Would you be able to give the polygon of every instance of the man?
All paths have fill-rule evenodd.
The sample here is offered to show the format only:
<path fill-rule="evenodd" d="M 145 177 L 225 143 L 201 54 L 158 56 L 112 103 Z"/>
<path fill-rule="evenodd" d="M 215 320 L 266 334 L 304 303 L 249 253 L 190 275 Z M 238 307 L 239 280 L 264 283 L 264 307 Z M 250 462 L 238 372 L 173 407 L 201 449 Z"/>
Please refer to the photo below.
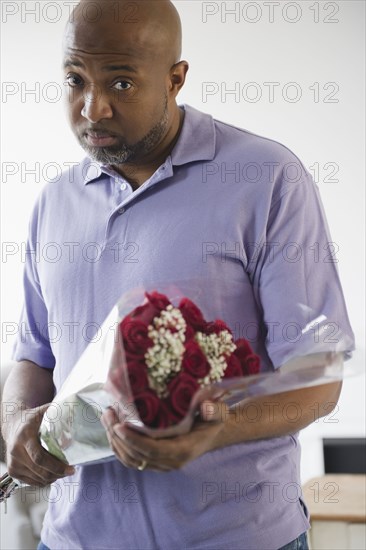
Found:
<path fill-rule="evenodd" d="M 14 358 L 18 361 L 5 386 L 3 401 L 17 403 L 20 410 L 3 424 L 10 475 L 40 487 L 54 481 L 42 534 L 42 548 L 59 549 L 252 549 L 307 548 L 305 533 L 310 523 L 300 495 L 298 430 L 331 411 L 340 395 L 340 384 L 336 383 L 279 394 L 272 401 L 267 397 L 254 400 L 255 418 L 244 404 L 229 415 L 223 406 L 211 415 L 207 409 L 189 434 L 166 440 L 151 440 L 119 424 L 111 411 L 102 417 L 116 460 L 101 464 L 73 468 L 60 463 L 40 446 L 37 431 L 45 410 L 87 344 L 84 327 L 99 326 L 122 293 L 135 286 L 173 281 L 196 291 L 207 318 L 223 318 L 233 330 L 250 326 L 257 331 L 251 343 L 261 358 L 263 372 L 278 368 L 299 352 L 304 341 L 291 331 L 299 326 L 302 330 L 321 313 L 352 341 L 344 352 L 353 350 L 352 335 L 334 262 L 315 262 L 310 249 L 316 243 L 324 251 L 331 240 L 315 185 L 297 157 L 282 145 L 219 122 L 188 106 L 178 106 L 175 100 L 185 80 L 189 64 L 181 59 L 181 21 L 170 1 L 96 2 L 98 18 L 87 17 L 88 0 L 81 0 L 66 29 L 64 47 L 64 71 L 69 90 L 68 108 L 72 129 L 88 156 L 78 168 L 46 186 L 35 206 L 30 223 L 29 250 L 53 241 L 73 253 L 58 263 L 38 261 L 29 253 L 25 270 L 25 304 L 21 322 L 29 329 L 17 341 Z M 72 334 L 54 340 L 46 329 L 53 323 L 74 329 Z M 239 179 L 225 180 L 220 169 L 240 165 Z M 302 247 L 299 260 L 282 252 L 290 244 Z M 330 338 L 322 342 L 321 350 L 334 349 Z M 293 404 L 300 415 L 283 414 Z M 98 256 L 86 254 L 92 244 Z"/>

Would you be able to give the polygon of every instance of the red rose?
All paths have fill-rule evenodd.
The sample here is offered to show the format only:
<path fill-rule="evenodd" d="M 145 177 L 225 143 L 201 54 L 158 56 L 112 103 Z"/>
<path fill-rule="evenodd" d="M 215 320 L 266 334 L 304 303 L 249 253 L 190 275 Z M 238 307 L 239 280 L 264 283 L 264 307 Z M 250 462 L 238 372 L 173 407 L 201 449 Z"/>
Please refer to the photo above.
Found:
<path fill-rule="evenodd" d="M 194 340 L 190 340 L 185 346 L 185 350 L 182 361 L 182 370 L 186 371 L 191 375 L 196 378 L 204 378 L 210 371 L 210 365 L 205 355 L 198 344 Z"/>
<path fill-rule="evenodd" d="M 146 390 L 136 395 L 134 401 L 139 414 L 141 420 L 145 425 L 150 426 L 154 425 L 156 418 L 160 405 L 160 401 L 156 393 L 149 389 Z"/>
<path fill-rule="evenodd" d="M 153 318 L 160 315 L 160 310 L 151 303 L 148 302 L 134 309 L 127 317 L 141 321 L 147 325 L 152 324 Z"/>
<path fill-rule="evenodd" d="M 228 378 L 239 377 L 243 376 L 245 373 L 242 367 L 240 360 L 233 354 L 231 354 L 227 361 L 227 366 L 224 372 L 224 378 Z"/>
<path fill-rule="evenodd" d="M 158 413 L 155 420 L 155 428 L 165 428 L 173 425 L 178 424 L 181 419 L 179 415 L 178 415 L 172 410 L 167 401 L 161 401 L 159 408 Z"/>
<path fill-rule="evenodd" d="M 242 338 L 235 341 L 234 343 L 237 347 L 237 349 L 233 352 L 240 361 L 242 365 L 245 364 L 246 358 L 249 355 L 253 354 L 253 351 L 248 341 L 247 340 Z"/>
<path fill-rule="evenodd" d="M 166 309 L 168 305 L 171 305 L 171 303 L 167 297 L 163 294 L 162 294 L 155 291 L 150 294 L 146 292 L 145 291 L 145 295 L 153 306 L 160 311 Z"/>
<path fill-rule="evenodd" d="M 225 330 L 232 334 L 232 332 L 230 329 L 223 320 L 219 319 L 216 320 L 208 323 L 207 322 L 206 329 L 206 334 L 214 334 L 212 333 L 219 334 L 223 331 Z"/>
<path fill-rule="evenodd" d="M 207 324 L 199 308 L 191 301 L 187 298 L 184 298 L 180 301 L 179 308 L 187 324 L 191 325 L 193 329 L 200 331 L 204 331 Z"/>
<path fill-rule="evenodd" d="M 121 336 L 122 334 L 124 348 L 126 353 L 127 359 L 137 358 L 143 358 L 148 348 L 153 346 L 153 341 L 148 336 L 148 326 L 143 322 L 136 319 L 132 319 L 127 315 L 120 324 Z"/>
<path fill-rule="evenodd" d="M 186 372 L 181 372 L 172 379 L 168 385 L 169 395 L 168 402 L 173 412 L 177 414 L 181 418 L 183 418 L 188 410 L 193 396 L 199 388 L 199 385 L 196 379 Z"/>
<path fill-rule="evenodd" d="M 196 332 L 195 331 L 191 325 L 187 324 L 186 323 L 185 338 L 185 342 L 187 342 L 191 340 L 193 340 L 194 337 Z"/>
<path fill-rule="evenodd" d="M 237 348 L 233 353 L 239 360 L 241 364 L 243 373 L 244 375 L 248 375 L 257 374 L 260 370 L 260 360 L 259 356 L 254 353 L 249 343 L 246 339 L 239 339 L 234 342 L 236 344 Z"/>
<path fill-rule="evenodd" d="M 129 381 L 132 393 L 136 395 L 140 393 L 146 389 L 148 389 L 148 378 L 146 370 L 146 367 L 144 363 L 132 360 L 127 362 L 127 366 Z"/>
<path fill-rule="evenodd" d="M 260 370 L 260 360 L 259 356 L 253 353 L 246 357 L 245 368 L 245 374 L 250 375 L 258 374 Z"/>

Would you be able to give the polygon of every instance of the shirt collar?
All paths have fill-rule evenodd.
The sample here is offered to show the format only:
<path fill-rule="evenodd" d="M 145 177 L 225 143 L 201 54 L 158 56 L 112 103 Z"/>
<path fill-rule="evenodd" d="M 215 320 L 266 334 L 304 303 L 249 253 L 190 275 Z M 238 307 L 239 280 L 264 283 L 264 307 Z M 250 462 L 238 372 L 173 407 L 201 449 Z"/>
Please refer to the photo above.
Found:
<path fill-rule="evenodd" d="M 216 138 L 215 133 L 214 121 L 211 115 L 199 111 L 188 105 L 185 104 L 178 106 L 186 111 L 180 135 L 171 153 L 171 159 L 172 165 L 182 165 L 192 162 L 202 160 L 212 160 L 215 155 Z M 104 174 L 112 175 L 113 170 L 108 166 L 104 166 L 87 157 L 83 169 L 84 185 L 96 180 Z"/>
<path fill-rule="evenodd" d="M 99 178 L 102 174 L 102 169 L 101 165 L 94 160 L 93 160 L 88 157 L 87 157 L 84 162 L 82 171 L 84 184 L 85 185 Z"/>
<path fill-rule="evenodd" d="M 88 157 L 84 160 L 82 171 L 83 175 L 83 179 L 84 185 L 86 185 L 100 178 L 104 174 L 114 177 L 120 177 L 116 171 L 110 166 L 103 165 L 92 159 Z"/>
<path fill-rule="evenodd" d="M 199 111 L 188 105 L 182 105 L 185 115 L 182 129 L 176 144 L 171 153 L 172 161 L 172 165 L 181 165 L 192 162 L 202 160 L 212 160 L 215 155 L 215 150 L 216 140 L 214 122 L 212 116 Z"/>

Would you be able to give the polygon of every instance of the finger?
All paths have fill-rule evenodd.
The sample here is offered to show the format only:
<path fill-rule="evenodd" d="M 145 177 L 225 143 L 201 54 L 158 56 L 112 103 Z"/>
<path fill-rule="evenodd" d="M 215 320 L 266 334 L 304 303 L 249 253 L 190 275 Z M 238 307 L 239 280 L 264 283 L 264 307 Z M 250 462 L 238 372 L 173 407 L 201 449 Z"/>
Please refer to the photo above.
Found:
<path fill-rule="evenodd" d="M 74 474 L 75 470 L 73 466 L 66 464 L 52 455 L 42 447 L 38 440 L 34 439 L 28 441 L 25 446 L 25 449 L 30 459 L 30 463 L 28 465 L 32 470 L 45 479 L 50 479 L 53 477 L 58 478 Z"/>
<path fill-rule="evenodd" d="M 39 481 L 31 477 L 28 477 L 24 475 L 21 477 L 16 478 L 23 483 L 24 483 L 33 487 L 41 487 L 43 488 L 49 485 L 49 484 L 43 481 Z"/>
<path fill-rule="evenodd" d="M 66 475 L 72 475 L 74 472 L 74 468 L 58 459 L 43 448 L 39 440 L 39 428 L 45 413 L 52 403 L 47 403 L 32 410 L 32 414 L 23 428 L 22 433 L 19 434 L 19 440 L 25 441 L 22 444 L 30 460 L 26 460 L 26 463 L 29 468 L 43 478 L 48 480 L 54 478 L 62 477 Z"/>
<path fill-rule="evenodd" d="M 133 450 L 132 451 L 127 447 L 123 446 L 123 443 L 119 443 L 115 445 L 119 449 L 123 447 L 126 453 L 128 453 L 134 463 L 134 467 L 139 467 L 143 462 L 147 462 L 147 466 L 143 469 L 147 469 L 162 472 L 166 472 L 180 467 L 184 464 L 176 461 L 176 457 L 171 456 L 167 458 L 160 457 L 154 458 L 150 455 L 143 455 Z"/>
<path fill-rule="evenodd" d="M 29 480 L 32 480 L 32 484 L 44 484 L 45 480 L 32 471 L 32 470 L 21 464 L 18 467 L 14 466 L 11 472 L 12 477 L 17 480 L 23 481 L 28 483 Z"/>
<path fill-rule="evenodd" d="M 109 407 L 103 413 L 100 419 L 101 423 L 106 430 L 109 431 L 113 426 L 115 424 L 119 422 L 119 420 L 116 413 L 113 408 Z"/>
<path fill-rule="evenodd" d="M 53 473 L 38 467 L 32 460 L 27 451 L 26 448 L 18 446 L 7 454 L 7 462 L 8 470 L 11 476 L 20 479 L 20 476 L 26 472 L 34 477 L 38 481 L 50 483 L 61 476 L 52 474 Z"/>
<path fill-rule="evenodd" d="M 126 446 L 132 450 L 135 454 L 138 453 L 144 459 L 153 459 L 157 455 L 156 446 L 156 442 L 152 439 L 128 429 L 122 424 L 117 424 L 113 426 L 113 437 L 120 441 Z"/>
<path fill-rule="evenodd" d="M 110 444 L 119 457 L 121 457 L 125 465 L 129 467 L 138 467 L 145 460 L 143 456 L 127 445 L 117 434 L 112 427 L 107 433 Z"/>
<path fill-rule="evenodd" d="M 224 422 L 229 410 L 227 405 L 225 403 L 217 401 L 218 402 L 206 401 L 201 402 L 200 410 L 200 414 L 203 421 L 208 422 Z"/>
<path fill-rule="evenodd" d="M 111 446 L 113 450 L 124 465 L 131 468 L 137 469 L 145 462 L 147 462 L 147 466 L 143 469 L 148 469 L 158 471 L 169 471 L 172 469 L 171 465 L 160 462 L 162 461 L 148 460 L 147 457 L 136 451 L 130 447 L 120 439 L 120 438 L 115 432 L 114 434 L 110 433 L 109 437 Z"/>
<path fill-rule="evenodd" d="M 32 486 L 45 487 L 56 481 L 55 479 L 51 480 L 46 480 L 37 476 L 30 470 L 24 470 L 24 472 L 16 477 L 17 480 L 22 481 L 22 482 Z"/>
<path fill-rule="evenodd" d="M 180 440 L 179 436 L 173 439 L 174 441 L 167 439 L 154 440 L 133 430 L 128 428 L 122 424 L 116 424 L 113 429 L 119 438 L 128 448 L 132 449 L 151 464 L 159 465 L 164 464 L 171 468 L 176 467 L 177 459 L 177 455 L 179 450 Z M 178 463 L 182 463 L 180 459 Z"/>
<path fill-rule="evenodd" d="M 32 485 L 43 486 L 55 480 L 50 481 L 39 475 L 30 468 L 27 465 L 16 459 L 12 461 L 12 465 L 10 471 L 11 476 L 16 479 Z"/>

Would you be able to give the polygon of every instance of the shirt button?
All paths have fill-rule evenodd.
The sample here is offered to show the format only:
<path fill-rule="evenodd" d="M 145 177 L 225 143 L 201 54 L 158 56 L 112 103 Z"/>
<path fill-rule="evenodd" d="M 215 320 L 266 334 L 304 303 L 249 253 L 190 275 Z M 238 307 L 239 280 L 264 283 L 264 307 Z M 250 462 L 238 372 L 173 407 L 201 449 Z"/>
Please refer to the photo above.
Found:
<path fill-rule="evenodd" d="M 123 208 L 118 209 L 118 214 L 123 214 L 125 212 L 125 208 L 121 207 Z"/>
<path fill-rule="evenodd" d="M 120 186 L 120 188 L 123 192 L 127 187 L 127 184 L 126 183 L 122 183 Z"/>

